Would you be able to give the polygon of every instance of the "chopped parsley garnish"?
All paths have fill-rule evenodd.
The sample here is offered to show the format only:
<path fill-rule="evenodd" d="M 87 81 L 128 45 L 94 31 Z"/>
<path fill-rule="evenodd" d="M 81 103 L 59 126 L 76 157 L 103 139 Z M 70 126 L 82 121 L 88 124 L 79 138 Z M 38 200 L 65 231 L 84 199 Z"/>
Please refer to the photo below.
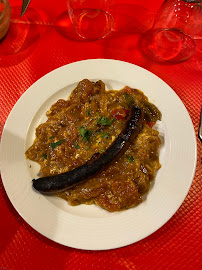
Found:
<path fill-rule="evenodd" d="M 90 140 L 91 132 L 91 131 L 87 129 L 82 126 L 80 127 L 78 127 L 79 132 L 80 134 L 83 138 L 84 142 L 86 142 Z"/>
<path fill-rule="evenodd" d="M 99 117 L 97 121 L 97 125 L 98 124 L 102 126 L 107 125 L 107 126 L 111 126 L 112 121 L 110 120 L 106 117 Z"/>
<path fill-rule="evenodd" d="M 73 142 L 76 149 L 79 149 L 80 147 L 75 141 Z"/>
<path fill-rule="evenodd" d="M 129 162 L 134 163 L 134 157 L 131 155 L 127 155 L 126 157 L 128 158 Z"/>
<path fill-rule="evenodd" d="M 91 116 L 90 111 L 90 109 L 87 109 L 86 114 L 87 116 Z"/>
<path fill-rule="evenodd" d="M 45 159 L 47 159 L 47 155 L 46 154 L 42 154 L 42 157 Z"/>
<path fill-rule="evenodd" d="M 61 140 L 60 140 L 56 142 L 51 143 L 50 145 L 52 149 L 53 149 L 62 144 L 64 140 L 65 139 Z"/>
<path fill-rule="evenodd" d="M 50 138 L 49 136 L 49 139 L 53 139 L 54 137 L 55 136 L 51 136 Z"/>
<path fill-rule="evenodd" d="M 109 137 L 109 133 L 105 132 L 103 134 L 103 138 L 108 139 Z"/>

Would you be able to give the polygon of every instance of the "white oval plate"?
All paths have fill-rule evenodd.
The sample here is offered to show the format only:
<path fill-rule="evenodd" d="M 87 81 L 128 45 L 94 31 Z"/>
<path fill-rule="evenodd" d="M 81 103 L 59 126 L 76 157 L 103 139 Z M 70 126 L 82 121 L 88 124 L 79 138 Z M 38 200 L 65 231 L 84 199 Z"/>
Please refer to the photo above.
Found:
<path fill-rule="evenodd" d="M 191 120 L 182 102 L 171 88 L 159 78 L 145 69 L 128 63 L 115 60 L 93 59 L 73 63 L 59 68 L 47 74 L 32 85 L 20 98 L 12 110 L 5 125 L 1 142 L 1 172 L 4 186 L 10 200 L 15 208 L 28 224 L 40 233 L 50 239 L 61 244 L 79 249 L 98 250 L 112 249 L 128 245 L 138 241 L 148 236 L 157 230 L 169 220 L 181 205 L 189 190 L 193 179 L 196 165 L 196 138 Z M 157 123 L 155 127 L 159 130 L 162 143 L 160 151 L 160 160 L 162 167 L 158 172 L 149 193 L 144 199 L 143 203 L 136 207 L 122 212 L 110 213 L 94 205 L 69 206 L 65 200 L 51 196 L 43 196 L 32 189 L 32 179 L 36 177 L 39 170 L 38 164 L 25 159 L 25 150 L 32 144 L 35 134 L 35 128 L 42 122 L 46 120 L 45 114 L 49 107 L 60 98 L 66 99 L 78 82 L 85 78 L 95 81 L 99 79 L 104 81 L 108 89 L 121 89 L 126 85 L 142 90 L 163 114 L 162 121 Z"/>

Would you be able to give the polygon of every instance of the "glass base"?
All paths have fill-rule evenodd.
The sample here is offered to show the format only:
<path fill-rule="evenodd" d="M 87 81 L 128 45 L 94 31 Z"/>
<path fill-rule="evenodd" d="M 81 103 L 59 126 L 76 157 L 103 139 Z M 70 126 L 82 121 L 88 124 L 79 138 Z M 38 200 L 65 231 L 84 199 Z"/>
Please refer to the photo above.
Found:
<path fill-rule="evenodd" d="M 186 60 L 190 58 L 194 53 L 196 48 L 195 41 L 189 36 L 184 34 L 184 33 L 177 29 L 171 28 L 173 29 L 157 29 L 159 30 L 149 32 L 142 41 L 141 45 L 145 53 L 154 59 L 158 61 L 162 61 L 177 62 L 181 62 Z"/>

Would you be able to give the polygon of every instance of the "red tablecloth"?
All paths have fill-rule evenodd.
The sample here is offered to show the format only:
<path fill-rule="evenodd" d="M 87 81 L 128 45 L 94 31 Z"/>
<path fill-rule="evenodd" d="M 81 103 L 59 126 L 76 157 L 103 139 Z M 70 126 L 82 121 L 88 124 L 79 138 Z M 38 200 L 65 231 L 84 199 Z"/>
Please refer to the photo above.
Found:
<path fill-rule="evenodd" d="M 201 46 L 200 41 L 197 41 L 197 49 L 195 55 L 186 62 L 174 65 L 154 63 L 142 53 L 139 44 L 140 39 L 144 36 L 144 32 L 150 27 L 155 14 L 163 0 L 152 1 L 124 0 L 116 1 L 118 16 L 116 20 L 114 32 L 106 39 L 90 42 L 83 41 L 75 34 L 67 15 L 66 1 L 41 0 L 33 0 L 24 16 L 20 18 L 21 0 L 10 0 L 12 11 L 12 17 L 9 32 L 4 41 L 0 43 L 0 133 L 13 106 L 23 93 L 38 79 L 47 73 L 65 64 L 85 59 L 100 58 L 109 58 L 127 61 L 145 68 L 157 75 L 170 85 L 178 95 L 186 107 L 192 119 L 196 134 L 198 126 L 202 99 Z M 202 225 L 201 144 L 197 138 L 198 148 L 198 158 L 196 172 L 191 188 L 183 204 L 174 216 L 160 229 L 142 241 L 120 249 L 105 251 L 84 251 L 62 246 L 47 239 L 31 228 L 19 215 L 14 209 L 8 198 L 1 181 L 0 188 L 0 269 L 14 270 L 51 269 L 167 269 L 202 269 Z"/>

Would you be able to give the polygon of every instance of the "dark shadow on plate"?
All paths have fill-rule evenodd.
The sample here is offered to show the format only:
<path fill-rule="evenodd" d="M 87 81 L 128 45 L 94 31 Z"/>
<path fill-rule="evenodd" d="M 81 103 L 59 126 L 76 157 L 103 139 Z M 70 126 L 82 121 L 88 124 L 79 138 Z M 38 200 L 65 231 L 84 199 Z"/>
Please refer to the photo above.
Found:
<path fill-rule="evenodd" d="M 1 139 L 1 135 L 3 131 L 4 123 L 0 121 L 0 141 Z M 2 105 L 3 107 L 3 104 Z"/>
<path fill-rule="evenodd" d="M 3 67 L 11 66 L 15 65 L 19 63 L 28 57 L 32 53 L 38 42 L 40 38 L 41 34 L 44 30 L 43 25 L 43 20 L 38 12 L 32 8 L 29 8 L 23 17 L 20 17 L 21 8 L 20 6 L 12 7 L 11 16 L 11 20 L 9 29 L 7 34 L 4 39 L 0 43 L 0 66 Z"/>
<path fill-rule="evenodd" d="M 18 222 L 17 223 L 15 219 L 16 217 L 18 219 L 19 216 L 16 213 L 9 200 L 7 196 L 0 177 L 0 188 L 1 208 L 1 223 L 0 228 L 1 226 L 1 232 L 3 235 L 1 233 L 0 249 L 0 254 L 10 242 L 13 237 L 20 226 Z M 5 218 L 4 214 L 4 210 L 6 213 L 6 208 L 8 208 L 11 212 L 12 213 L 9 212 Z M 13 219 L 12 214 L 14 214 L 15 218 L 14 218 Z M 8 220 L 9 218 L 9 222 Z"/>
<path fill-rule="evenodd" d="M 0 188 L 1 196 L 3 200 L 3 204 L 7 204 L 4 206 L 8 208 L 10 217 L 9 218 L 9 223 L 6 216 L 6 218 L 2 217 L 1 226 L 1 230 L 5 231 L 3 232 L 9 232 L 6 235 L 5 240 L 4 238 L 2 239 L 1 237 L 0 250 L 0 254 L 7 244 L 9 244 L 9 239 L 13 239 L 12 238 L 15 234 L 20 226 L 23 226 L 27 232 L 28 231 L 31 235 L 35 236 L 39 241 L 45 242 L 43 243 L 45 244 L 55 248 L 61 248 L 65 250 L 71 250 L 71 248 L 69 247 L 64 246 L 49 239 L 44 236 L 31 227 L 19 214 L 13 206 L 8 197 L 2 183 L 1 178 L 0 179 Z"/>
<path fill-rule="evenodd" d="M 11 239 L 21 225 L 31 234 L 38 238 L 39 240 L 44 242 L 46 244 L 56 248 L 62 247 L 62 245 L 58 244 L 42 235 L 39 233 L 28 224 L 20 215 L 14 207 L 8 197 L 0 177 L 0 199 L 2 208 L 1 209 L 2 218 L 1 219 L 1 232 L 3 229 L 5 234 L 5 238 L 1 239 L 0 244 L 0 252 L 4 249 L 7 244 L 9 244 L 8 238 Z M 11 141 L 12 142 L 16 141 L 16 144 L 21 145 L 23 146 L 24 144 L 21 138 L 12 133 L 8 130 L 4 129 L 4 136 L 8 137 Z M 5 163 L 10 164 L 13 162 L 15 163 L 20 162 L 14 154 L 12 158 L 10 154 L 4 161 Z M 57 229 L 58 218 L 56 215 L 54 219 L 54 223 L 53 227 Z M 27 185 L 31 185 L 31 179 L 27 179 Z M 71 249 L 68 247 L 63 247 L 66 249 Z M 56 232 L 52 231 L 53 235 Z M 10 182 L 13 179 L 9 179 Z M 6 180 L 4 181 L 8 181 L 8 179 Z M 20 194 L 17 195 L 21 196 Z M 4 215 L 7 214 L 7 216 Z"/>

